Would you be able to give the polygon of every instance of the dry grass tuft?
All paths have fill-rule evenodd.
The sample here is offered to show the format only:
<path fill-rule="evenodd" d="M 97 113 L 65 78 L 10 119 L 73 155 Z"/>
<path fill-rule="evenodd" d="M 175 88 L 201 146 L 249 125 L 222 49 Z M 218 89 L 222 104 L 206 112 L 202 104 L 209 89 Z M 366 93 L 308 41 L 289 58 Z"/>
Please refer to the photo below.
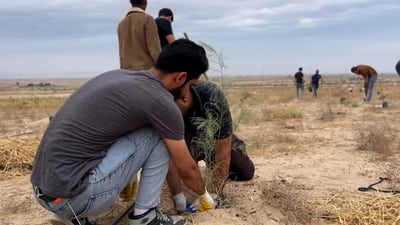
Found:
<path fill-rule="evenodd" d="M 358 107 L 359 105 L 358 101 L 357 101 L 353 99 L 345 99 L 342 101 L 341 99 L 341 103 L 346 106 L 353 107 Z"/>
<path fill-rule="evenodd" d="M 235 204 L 234 195 L 235 197 L 235 190 L 226 185 L 223 187 L 216 185 L 214 178 L 214 176 L 216 173 L 217 167 L 212 168 L 204 167 L 203 174 L 202 176 L 207 188 L 207 190 L 213 194 L 217 203 L 217 208 L 230 208 L 234 206 Z"/>
<path fill-rule="evenodd" d="M 323 111 L 320 117 L 320 120 L 325 121 L 332 121 L 334 118 L 334 114 L 331 108 L 330 104 L 327 104 L 327 108 L 323 110 Z"/>
<path fill-rule="evenodd" d="M 357 132 L 356 139 L 359 144 L 359 149 L 363 150 L 367 150 L 376 153 L 376 159 L 382 160 L 386 160 L 391 157 L 394 153 L 395 142 L 396 138 L 396 132 L 393 132 L 393 128 L 392 128 L 387 120 L 381 120 L 371 119 L 370 121 L 374 122 L 363 127 Z"/>
<path fill-rule="evenodd" d="M 7 178 L 15 176 L 19 176 L 27 174 L 31 172 L 33 160 L 40 140 L 29 140 L 13 138 L 7 139 L 0 139 L 0 178 Z"/>
<path fill-rule="evenodd" d="M 396 195 L 386 194 L 367 195 L 361 196 L 361 195 L 340 194 L 334 196 L 325 203 L 326 209 L 328 210 L 327 217 L 334 218 L 339 224 L 344 225 L 392 225 L 400 224 L 400 196 Z"/>
<path fill-rule="evenodd" d="M 284 119 L 303 118 L 303 114 L 302 112 L 295 109 L 285 108 L 284 109 L 280 109 L 274 112 L 274 116 L 275 118 Z"/>
<path fill-rule="evenodd" d="M 392 157 L 383 167 L 383 174 L 385 178 L 388 178 L 389 185 L 388 189 L 391 190 L 400 190 L 400 175 L 399 177 L 400 171 L 400 163 L 398 159 L 398 155 L 397 157 Z"/>
<path fill-rule="evenodd" d="M 304 187 L 298 184 L 294 181 L 290 182 L 284 179 L 278 179 L 263 183 L 263 190 L 262 188 L 264 202 L 277 208 L 286 216 L 285 224 L 298 224 L 307 225 L 312 224 L 313 214 L 313 208 L 309 200 L 309 196 L 303 191 Z"/>
<path fill-rule="evenodd" d="M 295 136 L 282 132 L 281 133 L 277 133 L 273 135 L 274 141 L 274 143 L 281 144 L 283 143 L 294 144 L 297 142 L 297 138 Z"/>
<path fill-rule="evenodd" d="M 206 167 L 205 161 L 200 161 L 199 164 L 201 175 L 205 184 L 207 188 L 208 192 L 210 192 L 214 199 L 216 203 L 216 208 L 223 209 L 233 208 L 236 204 L 235 196 L 237 196 L 237 189 L 228 184 L 228 183 L 223 187 L 216 185 L 214 178 L 216 167 L 212 168 Z M 198 196 L 183 183 L 182 184 L 184 189 L 190 201 L 194 201 Z M 165 191 L 169 191 L 169 187 L 168 189 Z"/>

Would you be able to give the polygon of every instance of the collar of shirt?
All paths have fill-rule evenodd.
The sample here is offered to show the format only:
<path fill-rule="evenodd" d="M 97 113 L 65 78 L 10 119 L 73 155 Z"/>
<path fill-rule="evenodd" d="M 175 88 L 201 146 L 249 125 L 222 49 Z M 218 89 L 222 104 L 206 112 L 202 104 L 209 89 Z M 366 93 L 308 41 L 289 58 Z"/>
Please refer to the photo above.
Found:
<path fill-rule="evenodd" d="M 142 9 L 138 7 L 132 7 L 128 12 L 127 14 L 134 12 L 140 12 L 144 13 L 146 12 Z"/>

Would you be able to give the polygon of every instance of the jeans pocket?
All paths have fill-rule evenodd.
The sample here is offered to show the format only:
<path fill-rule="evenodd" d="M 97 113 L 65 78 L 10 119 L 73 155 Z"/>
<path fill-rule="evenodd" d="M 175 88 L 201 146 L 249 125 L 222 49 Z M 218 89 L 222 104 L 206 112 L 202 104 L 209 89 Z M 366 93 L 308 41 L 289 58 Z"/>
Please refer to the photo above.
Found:
<path fill-rule="evenodd" d="M 91 196 L 86 207 L 81 213 L 77 214 L 79 218 L 80 217 L 83 217 L 96 215 L 100 214 L 104 212 L 112 206 L 116 200 L 118 196 L 120 188 L 116 187 L 115 187 L 111 189 Z"/>
<path fill-rule="evenodd" d="M 63 199 L 62 201 L 56 204 L 52 202 L 49 202 L 45 203 L 49 206 L 49 210 L 53 212 L 58 214 L 58 212 L 68 210 L 68 199 Z"/>

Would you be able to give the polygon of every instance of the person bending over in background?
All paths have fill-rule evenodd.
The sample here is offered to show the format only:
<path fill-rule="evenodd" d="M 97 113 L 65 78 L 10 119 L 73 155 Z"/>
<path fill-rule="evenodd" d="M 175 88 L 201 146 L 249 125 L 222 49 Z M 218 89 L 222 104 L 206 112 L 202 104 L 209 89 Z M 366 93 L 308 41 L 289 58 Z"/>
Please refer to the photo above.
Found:
<path fill-rule="evenodd" d="M 399 60 L 396 65 L 396 71 L 399 76 L 400 76 L 400 60 Z"/>
<path fill-rule="evenodd" d="M 145 224 L 182 225 L 187 222 L 183 219 L 178 220 L 163 214 L 157 209 L 160 199 L 160 192 L 166 177 L 170 160 L 174 163 L 179 174 L 186 185 L 195 193 L 199 195 L 200 203 L 191 207 L 201 211 L 213 208 L 214 201 L 207 191 L 196 163 L 191 156 L 184 139 L 184 123 L 181 112 L 174 100 L 184 97 L 185 93 L 189 93 L 189 86 L 197 82 L 200 75 L 208 69 L 208 62 L 204 48 L 188 40 L 179 39 L 162 51 L 154 67 L 147 71 L 116 70 L 104 73 L 91 79 L 71 95 L 51 120 L 38 148 L 34 161 L 31 179 L 36 199 L 41 206 L 53 213 L 52 224 L 63 225 L 85 225 L 92 224 L 87 217 L 101 214 L 112 206 L 118 198 L 119 193 L 136 173 L 141 169 L 141 179 L 135 201 L 134 211 L 129 214 L 129 225 Z"/>
<path fill-rule="evenodd" d="M 132 7 L 120 22 L 118 26 L 119 55 L 120 59 L 120 69 L 139 70 L 147 70 L 154 66 L 155 62 L 161 51 L 160 42 L 158 35 L 157 28 L 154 18 L 145 12 L 147 5 L 147 0 L 130 0 Z"/>
<path fill-rule="evenodd" d="M 364 81 L 364 90 L 365 98 L 363 102 L 364 103 L 366 104 L 370 102 L 371 98 L 372 98 L 374 85 L 377 79 L 377 71 L 372 67 L 368 65 L 356 65 L 358 66 L 353 66 L 350 71 L 357 75 L 361 75 L 363 77 Z"/>
<path fill-rule="evenodd" d="M 213 173 L 212 178 L 212 182 L 208 188 L 222 197 L 222 192 L 227 180 L 240 181 L 246 181 L 253 178 L 255 169 L 252 161 L 247 154 L 245 143 L 232 133 L 232 120 L 228 102 L 222 91 L 216 84 L 206 81 L 199 80 L 195 85 L 191 87 L 191 94 L 186 95 L 184 100 L 178 99 L 177 103 L 184 115 L 185 127 L 185 139 L 191 154 L 196 162 L 204 160 L 207 166 Z M 183 193 L 183 189 L 173 161 L 171 162 L 167 178 L 168 184 L 173 196 L 176 210 L 180 213 L 186 210 L 187 202 L 186 197 Z"/>
<path fill-rule="evenodd" d="M 295 73 L 294 78 L 294 82 L 296 86 L 296 96 L 299 101 L 303 96 L 304 94 L 304 85 L 305 81 L 304 79 L 304 75 L 302 71 L 303 70 L 302 67 L 299 67 L 298 72 Z"/>
<path fill-rule="evenodd" d="M 311 85 L 313 92 L 313 96 L 316 97 L 317 97 L 317 91 L 319 87 L 319 82 L 321 78 L 321 75 L 319 74 L 319 70 L 316 70 L 315 74 L 313 76 L 312 74 L 311 81 Z"/>
<path fill-rule="evenodd" d="M 171 24 L 173 22 L 174 18 L 172 10 L 168 8 L 163 8 L 159 10 L 158 18 L 154 19 L 157 25 L 159 38 L 160 40 L 161 48 L 163 48 L 169 44 L 176 40 L 175 39 Z"/>

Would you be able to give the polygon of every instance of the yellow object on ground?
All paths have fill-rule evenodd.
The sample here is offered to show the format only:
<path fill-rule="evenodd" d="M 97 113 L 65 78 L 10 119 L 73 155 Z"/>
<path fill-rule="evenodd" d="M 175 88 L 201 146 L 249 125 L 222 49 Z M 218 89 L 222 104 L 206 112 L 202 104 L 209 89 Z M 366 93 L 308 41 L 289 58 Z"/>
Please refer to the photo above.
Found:
<path fill-rule="evenodd" d="M 136 174 L 128 183 L 122 191 L 120 192 L 119 196 L 123 202 L 128 202 L 134 199 L 135 198 L 138 186 L 138 178 Z"/>

